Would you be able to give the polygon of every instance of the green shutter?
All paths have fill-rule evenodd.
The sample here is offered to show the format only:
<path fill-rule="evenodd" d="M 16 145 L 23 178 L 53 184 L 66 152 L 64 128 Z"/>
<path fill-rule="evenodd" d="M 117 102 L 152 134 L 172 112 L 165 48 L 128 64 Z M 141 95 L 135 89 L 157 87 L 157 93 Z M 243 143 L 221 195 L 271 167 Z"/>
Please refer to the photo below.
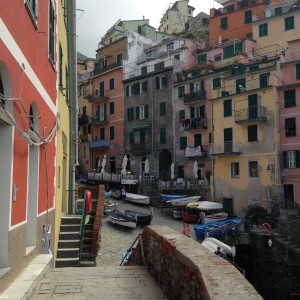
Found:
<path fill-rule="evenodd" d="M 156 89 L 160 89 L 160 77 L 158 76 L 157 75 L 155 81 L 156 79 Z"/>
<path fill-rule="evenodd" d="M 136 107 L 136 120 L 139 120 L 140 118 L 140 112 L 139 107 Z"/>
<path fill-rule="evenodd" d="M 296 64 L 296 79 L 299 80 L 300 78 L 300 63 Z"/>
<path fill-rule="evenodd" d="M 187 137 L 180 137 L 180 149 L 185 149 L 187 146 Z"/>
<path fill-rule="evenodd" d="M 129 139 L 129 141 L 131 145 L 134 144 L 134 132 L 130 132 Z"/>
<path fill-rule="evenodd" d="M 221 78 L 219 77 L 215 78 L 213 78 L 213 89 L 216 89 L 221 87 Z"/>
<path fill-rule="evenodd" d="M 185 110 L 180 110 L 179 113 L 179 122 L 183 122 L 181 121 L 185 119 Z"/>

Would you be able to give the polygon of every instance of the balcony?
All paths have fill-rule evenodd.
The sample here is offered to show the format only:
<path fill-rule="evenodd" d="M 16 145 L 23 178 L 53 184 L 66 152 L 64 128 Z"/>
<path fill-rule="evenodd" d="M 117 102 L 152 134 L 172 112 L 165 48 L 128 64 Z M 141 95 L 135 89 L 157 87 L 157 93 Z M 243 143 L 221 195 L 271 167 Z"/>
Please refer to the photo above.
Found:
<path fill-rule="evenodd" d="M 211 148 L 211 155 L 214 156 L 231 156 L 240 155 L 239 147 L 231 141 L 227 141 L 229 142 L 223 142 L 225 143 L 221 145 L 217 145 L 213 144 Z"/>
<path fill-rule="evenodd" d="M 90 93 L 89 96 L 84 97 L 87 98 L 90 103 L 93 103 L 101 101 L 105 101 L 109 100 L 109 96 L 97 93 Z"/>
<path fill-rule="evenodd" d="M 102 149 L 108 149 L 110 145 L 108 140 L 94 140 L 96 141 L 91 141 L 90 144 L 90 148 L 91 150 Z"/>
<path fill-rule="evenodd" d="M 152 151 L 150 151 L 150 146 L 144 143 L 139 143 L 141 144 L 131 144 L 130 147 L 130 153 L 138 155 L 143 155 L 148 154 Z"/>
<path fill-rule="evenodd" d="M 82 114 L 78 116 L 78 124 L 79 126 L 86 125 L 89 123 L 89 119 L 88 115 L 84 114 Z"/>
<path fill-rule="evenodd" d="M 196 158 L 207 157 L 208 153 L 207 152 L 207 146 L 203 145 L 201 145 L 197 147 L 189 147 L 189 146 L 185 148 L 185 156 L 188 158 Z"/>
<path fill-rule="evenodd" d="M 122 61 L 119 61 L 119 62 L 109 65 L 108 66 L 96 69 L 93 72 L 94 76 L 104 73 L 111 70 L 119 67 L 122 66 Z"/>
<path fill-rule="evenodd" d="M 206 100 L 206 93 L 203 89 L 202 91 L 197 91 L 186 94 L 183 95 L 185 105 L 187 103 L 189 103 L 195 101 L 197 101 L 202 100 L 202 101 Z"/>
<path fill-rule="evenodd" d="M 198 118 L 194 118 L 186 119 L 182 120 L 182 124 L 184 128 L 185 131 L 188 131 L 200 129 L 207 129 L 207 121 L 206 117 L 196 117 Z"/>
<path fill-rule="evenodd" d="M 107 116 L 102 117 L 100 118 L 96 116 L 96 117 L 92 119 L 92 125 L 103 125 L 108 124 L 108 121 Z"/>
<path fill-rule="evenodd" d="M 236 123 L 241 124 L 245 124 L 261 122 L 267 122 L 267 111 L 266 107 L 260 106 L 254 106 L 252 107 L 239 110 L 236 110 L 234 115 L 235 121 Z"/>
<path fill-rule="evenodd" d="M 89 134 L 83 134 L 79 136 L 79 137 L 81 143 L 85 142 L 89 142 L 88 135 Z"/>

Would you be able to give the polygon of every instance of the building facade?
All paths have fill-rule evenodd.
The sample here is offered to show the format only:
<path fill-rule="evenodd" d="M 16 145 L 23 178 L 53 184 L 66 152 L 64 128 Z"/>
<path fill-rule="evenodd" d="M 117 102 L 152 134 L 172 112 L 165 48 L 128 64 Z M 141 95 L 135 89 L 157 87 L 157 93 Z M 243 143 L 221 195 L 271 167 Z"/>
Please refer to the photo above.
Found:
<path fill-rule="evenodd" d="M 0 143 L 1 153 L 0 158 L 2 169 L 0 176 L 1 209 L 0 218 L 1 222 L 0 239 L 0 268 L 1 272 L 0 287 L 1 292 L 10 283 L 37 254 L 52 251 L 54 243 L 50 242 L 54 237 L 55 188 L 56 182 L 56 146 L 55 137 L 59 120 L 57 104 L 56 42 L 57 26 L 57 1 L 40 1 L 38 6 L 32 1 L 14 0 L 1 3 L 0 10 L 0 103 Z"/>

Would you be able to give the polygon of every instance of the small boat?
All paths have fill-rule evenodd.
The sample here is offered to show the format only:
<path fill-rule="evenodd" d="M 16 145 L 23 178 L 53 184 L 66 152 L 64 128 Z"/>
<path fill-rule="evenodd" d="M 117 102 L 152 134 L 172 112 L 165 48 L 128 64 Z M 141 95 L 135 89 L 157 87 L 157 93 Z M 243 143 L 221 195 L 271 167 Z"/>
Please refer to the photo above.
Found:
<path fill-rule="evenodd" d="M 131 217 L 130 216 L 116 210 L 114 210 L 107 213 L 107 214 L 110 219 L 110 222 L 124 227 L 131 228 L 136 228 L 136 222 L 135 218 Z"/>
<path fill-rule="evenodd" d="M 201 196 L 199 195 L 194 196 L 186 197 L 182 198 L 173 200 L 169 200 L 172 205 L 172 206 L 181 207 L 187 206 L 189 203 L 194 202 L 200 201 Z"/>
<path fill-rule="evenodd" d="M 237 217 L 233 218 L 220 221 L 208 223 L 208 224 L 195 225 L 194 228 L 195 233 L 197 238 L 199 239 L 203 239 L 206 237 L 218 237 L 222 235 L 224 233 L 228 233 L 239 226 L 241 223 L 241 219 Z"/>
<path fill-rule="evenodd" d="M 112 191 L 111 197 L 113 197 L 115 199 L 120 199 L 121 197 L 121 190 L 117 189 L 113 190 Z"/>
<path fill-rule="evenodd" d="M 199 212 L 198 210 L 194 210 L 190 209 L 191 210 L 186 210 L 182 212 L 182 218 L 184 223 L 194 223 L 192 224 L 200 223 L 200 217 Z"/>
<path fill-rule="evenodd" d="M 224 220 L 228 218 L 228 213 L 224 212 L 219 212 L 221 213 L 218 213 L 206 215 L 205 216 L 204 220 L 205 224 L 217 221 Z"/>
<path fill-rule="evenodd" d="M 150 198 L 147 196 L 137 194 L 129 193 L 126 192 L 126 200 L 130 202 L 141 204 L 150 204 Z"/>
<path fill-rule="evenodd" d="M 227 255 L 232 255 L 232 250 L 230 246 L 224 243 L 219 240 L 214 238 L 208 237 L 209 238 L 205 238 L 203 242 L 201 244 L 206 248 L 214 254 L 218 247 L 220 247 L 222 252 L 223 253 Z"/>
<path fill-rule="evenodd" d="M 107 215 L 107 213 L 116 209 L 118 203 L 117 203 L 113 201 L 108 201 L 104 203 L 104 207 L 103 214 L 106 215 Z"/>
<path fill-rule="evenodd" d="M 147 213 L 131 210 L 126 210 L 125 209 L 124 214 L 129 216 L 135 219 L 137 225 L 150 225 L 151 221 L 153 217 L 153 212 L 151 209 L 151 213 Z"/>
<path fill-rule="evenodd" d="M 183 198 L 187 197 L 187 195 L 177 194 L 161 194 L 160 199 L 161 197 L 161 201 L 165 202 L 170 201 L 177 199 Z"/>
<path fill-rule="evenodd" d="M 198 204 L 197 209 L 202 210 L 218 210 L 223 208 L 223 205 L 221 203 L 209 201 L 200 201 Z"/>
<path fill-rule="evenodd" d="M 173 217 L 176 219 L 182 219 L 182 210 L 180 209 L 173 209 L 172 214 L 173 212 Z"/>
<path fill-rule="evenodd" d="M 191 202 L 187 204 L 187 208 L 193 209 L 197 209 L 200 202 L 198 201 L 195 201 Z"/>

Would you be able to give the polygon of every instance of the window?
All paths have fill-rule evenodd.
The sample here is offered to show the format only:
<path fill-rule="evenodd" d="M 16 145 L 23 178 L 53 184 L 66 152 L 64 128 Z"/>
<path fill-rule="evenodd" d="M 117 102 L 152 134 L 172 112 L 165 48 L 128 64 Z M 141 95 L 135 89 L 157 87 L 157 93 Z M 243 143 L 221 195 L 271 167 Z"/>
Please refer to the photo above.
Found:
<path fill-rule="evenodd" d="M 224 100 L 223 105 L 223 111 L 224 117 L 227 117 L 232 116 L 232 100 L 230 99 L 226 100 Z"/>
<path fill-rule="evenodd" d="M 184 119 L 185 121 L 185 110 L 180 110 L 179 113 L 179 122 L 183 122 Z"/>
<path fill-rule="evenodd" d="M 296 66 L 296 79 L 299 80 L 300 78 L 300 63 L 297 63 Z"/>
<path fill-rule="evenodd" d="M 141 34 L 142 32 L 142 27 L 138 25 L 138 33 Z"/>
<path fill-rule="evenodd" d="M 269 77 L 269 73 L 263 73 L 265 74 L 260 74 L 260 88 L 267 87 L 269 85 L 268 82 Z"/>
<path fill-rule="evenodd" d="M 226 58 L 229 58 L 234 56 L 242 52 L 242 44 L 240 43 L 238 44 L 232 45 L 224 48 L 224 55 L 223 53 L 224 59 Z"/>
<path fill-rule="evenodd" d="M 268 23 L 263 23 L 265 24 L 260 24 L 259 27 L 259 37 L 268 36 Z"/>
<path fill-rule="evenodd" d="M 299 168 L 300 166 L 300 151 L 298 150 L 294 150 L 292 151 L 284 151 L 283 154 L 283 162 L 284 168 Z"/>
<path fill-rule="evenodd" d="M 101 81 L 100 84 L 100 95 L 98 96 L 103 97 L 105 96 L 104 84 L 104 81 Z"/>
<path fill-rule="evenodd" d="M 126 86 L 126 96 L 127 98 L 131 96 L 130 90 L 131 92 L 130 86 Z"/>
<path fill-rule="evenodd" d="M 105 138 L 105 129 L 104 128 L 100 128 L 100 140 L 104 140 Z"/>
<path fill-rule="evenodd" d="M 163 61 L 158 63 L 157 62 L 154 66 L 154 70 L 156 71 L 159 71 L 163 69 L 164 69 L 164 62 Z"/>
<path fill-rule="evenodd" d="M 110 126 L 110 140 L 114 140 L 115 134 L 114 126 Z"/>
<path fill-rule="evenodd" d="M 173 43 L 169 43 L 168 45 L 167 43 L 167 51 L 172 51 L 174 47 Z"/>
<path fill-rule="evenodd" d="M 240 173 L 239 164 L 238 162 L 235 162 L 231 163 L 231 178 L 238 178 L 240 177 Z"/>
<path fill-rule="evenodd" d="M 282 7 L 279 7 L 275 8 L 275 16 L 283 14 L 282 13 Z"/>
<path fill-rule="evenodd" d="M 130 121 L 134 120 L 134 108 L 132 107 L 133 108 L 128 108 L 127 111 L 127 117 L 128 121 Z"/>
<path fill-rule="evenodd" d="M 37 17 L 37 0 L 26 0 L 26 2 L 25 2 L 30 13 L 33 19 L 36 21 Z"/>
<path fill-rule="evenodd" d="M 296 94 L 295 89 L 291 90 L 288 90 L 284 91 L 284 106 L 285 108 L 294 107 L 296 106 Z"/>
<path fill-rule="evenodd" d="M 286 137 L 291 137 L 296 136 L 296 118 L 286 118 L 285 121 L 285 131 Z"/>
<path fill-rule="evenodd" d="M 50 59 L 52 63 L 54 63 L 55 47 L 55 21 L 54 10 L 52 5 L 52 1 L 49 1 L 49 42 L 48 40 L 49 48 L 49 59 Z"/>
<path fill-rule="evenodd" d="M 114 113 L 114 102 L 110 102 L 109 106 L 110 104 L 110 115 L 113 115 Z"/>
<path fill-rule="evenodd" d="M 207 62 L 207 55 L 205 52 L 203 55 L 202 53 L 199 57 L 199 61 L 200 63 L 204 63 Z"/>
<path fill-rule="evenodd" d="M 86 115 L 86 106 L 83 106 L 82 109 L 82 115 Z"/>
<path fill-rule="evenodd" d="M 195 148 L 202 145 L 202 134 L 194 134 L 194 146 Z"/>
<path fill-rule="evenodd" d="M 134 132 L 130 132 L 129 139 L 130 145 L 134 144 Z"/>
<path fill-rule="evenodd" d="M 180 54 L 176 54 L 175 56 L 174 54 L 174 59 L 179 60 L 180 60 Z"/>
<path fill-rule="evenodd" d="M 250 161 L 249 164 L 249 177 L 258 177 L 258 162 L 256 161 Z"/>
<path fill-rule="evenodd" d="M 241 78 L 241 79 L 236 80 L 236 93 L 238 93 L 245 92 L 246 90 L 246 82 L 245 78 Z"/>
<path fill-rule="evenodd" d="M 286 17 L 285 20 L 285 31 L 291 30 L 294 29 L 294 16 L 289 16 L 291 17 Z"/>
<path fill-rule="evenodd" d="M 112 78 L 109 80 L 109 84 L 110 90 L 114 90 L 115 87 L 114 82 L 114 78 Z"/>
<path fill-rule="evenodd" d="M 141 69 L 141 75 L 146 75 L 147 73 L 147 66 L 142 66 Z"/>
<path fill-rule="evenodd" d="M 184 96 L 185 92 L 185 86 L 181 86 L 179 87 L 178 88 L 178 98 L 182 98 Z"/>
<path fill-rule="evenodd" d="M 166 128 L 160 128 L 160 144 L 165 144 L 166 142 Z"/>
<path fill-rule="evenodd" d="M 213 78 L 213 89 L 216 89 L 221 87 L 221 78 L 219 77 L 215 77 L 217 78 Z"/>
<path fill-rule="evenodd" d="M 252 23 L 252 12 L 250 9 L 249 11 L 245 11 L 245 24 Z"/>
<path fill-rule="evenodd" d="M 249 126 L 248 127 L 248 142 L 253 142 L 258 141 L 257 129 L 257 125 L 251 125 Z"/>
<path fill-rule="evenodd" d="M 165 116 L 166 114 L 166 102 L 161 102 L 160 105 L 160 116 Z"/>
<path fill-rule="evenodd" d="M 254 64 L 256 65 L 249 66 L 249 72 L 254 72 L 259 70 L 259 65 L 258 64 Z"/>
<path fill-rule="evenodd" d="M 59 46 L 59 83 L 60 87 L 63 87 L 63 53 L 62 48 L 60 43 Z"/>
<path fill-rule="evenodd" d="M 131 94 L 134 95 L 139 95 L 140 93 L 140 82 L 138 82 L 134 83 L 131 87 Z"/>
<path fill-rule="evenodd" d="M 161 79 L 161 88 L 167 88 L 167 76 L 162 76 Z"/>
<path fill-rule="evenodd" d="M 180 148 L 181 150 L 186 148 L 187 146 L 187 137 L 180 137 Z"/>
<path fill-rule="evenodd" d="M 117 63 L 118 65 L 122 64 L 123 56 L 122 58 L 122 53 L 118 53 L 117 56 Z"/>
<path fill-rule="evenodd" d="M 222 30 L 226 30 L 228 28 L 227 17 L 223 17 L 222 19 L 221 17 L 220 29 Z"/>
<path fill-rule="evenodd" d="M 107 68 L 108 62 L 106 58 L 105 57 L 102 61 L 102 67 L 103 69 Z"/>
<path fill-rule="evenodd" d="M 145 93 L 148 91 L 148 82 L 146 79 L 143 83 L 142 81 L 142 92 Z"/>
<path fill-rule="evenodd" d="M 141 144 L 145 144 L 146 136 L 146 131 L 144 130 L 140 130 L 140 134 L 139 132 L 140 138 L 140 142 Z"/>

